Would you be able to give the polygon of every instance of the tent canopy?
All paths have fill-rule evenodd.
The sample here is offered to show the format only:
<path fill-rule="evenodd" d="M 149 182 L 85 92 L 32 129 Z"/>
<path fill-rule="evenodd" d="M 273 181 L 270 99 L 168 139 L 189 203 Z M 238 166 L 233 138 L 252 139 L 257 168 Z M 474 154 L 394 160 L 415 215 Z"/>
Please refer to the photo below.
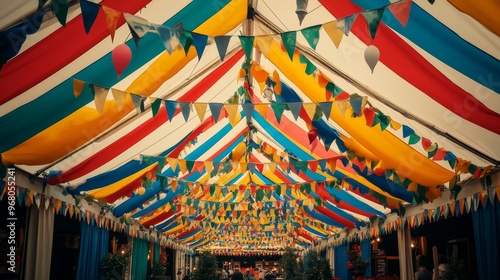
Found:
<path fill-rule="evenodd" d="M 26 0 L 8 4 L 0 18 L 1 38 L 0 151 L 3 165 L 16 167 L 77 198 L 96 202 L 126 223 L 139 225 L 143 231 L 153 230 L 192 249 L 274 251 L 290 245 L 302 250 L 317 241 L 339 236 L 346 230 L 363 227 L 408 205 L 433 202 L 447 188 L 458 191 L 455 186 L 465 180 L 478 179 L 496 170 L 500 157 L 500 85 L 499 3 L 495 1 L 381 1 L 356 0 L 264 1 L 230 0 L 206 1 L 114 0 L 94 1 L 49 1 L 44 4 Z"/>

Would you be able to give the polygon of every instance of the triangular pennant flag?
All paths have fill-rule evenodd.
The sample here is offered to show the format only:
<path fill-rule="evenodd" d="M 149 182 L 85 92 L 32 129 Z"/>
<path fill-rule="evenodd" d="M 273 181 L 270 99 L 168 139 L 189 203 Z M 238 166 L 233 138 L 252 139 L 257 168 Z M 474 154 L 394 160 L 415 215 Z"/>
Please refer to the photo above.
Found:
<path fill-rule="evenodd" d="M 273 102 L 271 104 L 271 108 L 272 108 L 275 114 L 277 120 L 279 124 L 281 120 L 281 118 L 285 109 L 285 103 L 281 103 Z"/>
<path fill-rule="evenodd" d="M 312 120 L 313 120 L 316 110 L 316 103 L 304 103 L 303 106 L 304 110 L 307 114 L 311 121 Z"/>
<path fill-rule="evenodd" d="M 242 104 L 243 110 L 245 113 L 247 123 L 251 123 L 252 119 L 252 115 L 254 108 L 254 104 L 252 103 L 247 102 L 247 103 Z"/>
<path fill-rule="evenodd" d="M 220 112 L 223 106 L 223 104 L 221 103 L 209 103 L 209 106 L 210 110 L 215 122 L 217 122 L 219 119 Z"/>
<path fill-rule="evenodd" d="M 327 120 L 329 119 L 331 112 L 332 107 L 332 103 L 331 101 L 327 101 L 325 102 L 319 102 L 318 104 L 321 110 L 325 116 Z"/>
<path fill-rule="evenodd" d="M 191 32 L 187 31 L 184 30 L 181 34 L 179 38 L 179 43 L 182 47 L 186 55 L 189 51 L 190 47 L 192 46 L 194 41 Z"/>
<path fill-rule="evenodd" d="M 143 96 L 131 93 L 131 97 L 135 108 L 138 114 L 144 112 L 144 105 L 145 97 Z"/>
<path fill-rule="evenodd" d="M 300 55 L 300 61 L 301 63 L 305 63 L 306 65 L 305 73 L 308 75 L 310 75 L 314 73 L 317 69 L 317 68 L 306 56 L 302 55 Z"/>
<path fill-rule="evenodd" d="M 94 95 L 94 101 L 96 108 L 96 109 L 102 116 L 104 108 L 108 92 L 108 89 L 95 85 L 91 85 L 91 90 Z"/>
<path fill-rule="evenodd" d="M 311 47 L 311 48 L 315 50 L 317 45 L 319 41 L 319 31 L 321 27 L 321 25 L 315 25 L 317 26 L 312 26 L 304 29 L 302 30 L 301 31 L 302 34 L 307 41 Z"/>
<path fill-rule="evenodd" d="M 290 60 L 293 60 L 293 56 L 296 44 L 296 31 L 291 31 L 289 32 L 285 32 L 281 34 L 281 38 L 284 46 L 289 56 Z"/>
<path fill-rule="evenodd" d="M 208 36 L 202 34 L 192 33 L 193 43 L 197 52 L 198 58 L 200 60 L 206 46 L 208 40 Z"/>
<path fill-rule="evenodd" d="M 337 48 L 338 48 L 341 42 L 343 35 L 343 31 L 338 28 L 338 23 L 337 21 L 333 21 L 323 25 L 323 28 L 334 44 Z"/>
<path fill-rule="evenodd" d="M 346 111 L 349 106 L 348 102 L 346 101 L 335 101 L 334 103 L 339 111 L 342 117 L 346 117 L 345 116 Z"/>
<path fill-rule="evenodd" d="M 119 19 L 122 13 L 121 12 L 106 6 L 102 6 L 103 11 L 105 15 L 108 28 L 110 32 L 112 41 L 114 40 L 114 36 Z"/>
<path fill-rule="evenodd" d="M 207 103 L 194 103 L 194 107 L 200 120 L 200 122 L 203 122 L 204 118 L 204 116 L 206 112 Z"/>
<path fill-rule="evenodd" d="M 403 27 L 406 27 L 410 13 L 412 2 L 411 0 L 403 0 L 405 1 L 400 1 L 392 4 L 388 6 L 389 9 L 396 19 L 401 23 Z"/>
<path fill-rule="evenodd" d="M 349 101 L 350 104 L 353 110 L 353 117 L 358 117 L 362 115 L 363 109 L 362 111 L 363 105 L 363 97 L 359 96 L 358 94 L 354 93 L 355 94 L 351 94 Z"/>
<path fill-rule="evenodd" d="M 259 104 L 255 104 L 254 107 L 255 111 L 257 111 L 262 117 L 266 118 L 267 114 L 268 104 L 265 104 L 261 103 Z"/>
<path fill-rule="evenodd" d="M 162 99 L 158 98 L 152 98 L 153 100 L 153 102 L 151 102 L 151 105 L 153 117 L 154 118 L 159 110 L 159 108 L 162 102 Z"/>
<path fill-rule="evenodd" d="M 70 3 L 70 1 L 51 1 L 51 9 L 52 11 L 56 16 L 61 25 L 65 26 L 69 7 Z"/>
<path fill-rule="evenodd" d="M 257 46 L 262 54 L 267 57 L 268 53 L 269 53 L 270 47 L 273 41 L 273 36 L 271 35 L 264 35 L 262 36 L 256 36 L 254 40 L 255 40 Z"/>
<path fill-rule="evenodd" d="M 121 111 L 125 99 L 127 95 L 127 93 L 123 91 L 113 88 L 111 88 L 111 91 L 117 107 L 119 111 Z"/>
<path fill-rule="evenodd" d="M 402 126 L 403 138 L 405 138 L 414 134 L 414 130 L 408 126 L 406 125 L 404 125 Z"/>
<path fill-rule="evenodd" d="M 149 32 L 153 33 L 157 33 L 156 26 L 148 21 L 140 17 L 135 16 L 127 13 L 124 13 L 123 15 L 129 26 L 129 28 L 133 29 L 138 38 L 143 38 L 145 34 Z"/>
<path fill-rule="evenodd" d="M 85 30 L 85 33 L 88 34 L 98 14 L 100 7 L 100 5 L 89 1 L 83 0 L 82 0 L 78 3 L 80 3 L 81 12 Z"/>
<path fill-rule="evenodd" d="M 73 82 L 73 89 L 75 98 L 78 98 L 82 92 L 84 88 L 85 84 L 85 82 L 77 79 L 74 79 Z"/>
<path fill-rule="evenodd" d="M 221 61 L 224 61 L 225 56 L 231 36 L 216 36 L 214 38 L 217 48 Z"/>
<path fill-rule="evenodd" d="M 349 16 L 337 20 L 337 28 L 338 28 L 347 36 L 349 35 L 351 28 L 358 14 L 356 13 Z"/>
<path fill-rule="evenodd" d="M 135 30 L 130 24 L 130 23 L 127 22 L 127 26 L 129 27 L 129 30 L 131 34 L 133 39 L 136 46 L 137 48 L 139 45 L 139 43 L 142 38 L 142 37 L 139 36 Z"/>
<path fill-rule="evenodd" d="M 161 25 L 156 25 L 155 27 L 159 36 L 163 43 L 167 52 L 171 55 L 174 49 L 171 42 L 173 34 L 172 35 L 171 29 L 165 26 Z"/>
<path fill-rule="evenodd" d="M 191 109 L 190 103 L 188 102 L 179 102 L 179 106 L 182 113 L 185 121 L 187 122 L 188 121 Z"/>
<path fill-rule="evenodd" d="M 239 38 L 247 60 L 251 60 L 251 55 L 253 47 L 254 41 L 254 36 L 239 36 Z"/>
<path fill-rule="evenodd" d="M 225 108 L 228 115 L 228 120 L 233 126 L 236 119 L 237 114 L 238 110 L 238 104 L 230 103 L 228 103 L 224 105 L 224 109 Z"/>
<path fill-rule="evenodd" d="M 293 116 L 295 120 L 297 120 L 299 116 L 301 108 L 302 108 L 302 103 L 300 102 L 289 102 L 291 103 L 287 103 L 288 108 L 289 108 L 292 113 Z"/>
<path fill-rule="evenodd" d="M 366 20 L 368 28 L 370 32 L 372 39 L 374 39 L 381 19 L 384 11 L 386 7 L 382 7 L 382 8 L 372 10 L 364 11 L 362 13 Z"/>
<path fill-rule="evenodd" d="M 165 106 L 170 123 L 171 122 L 174 116 L 177 109 L 177 101 L 167 100 L 165 100 Z"/>

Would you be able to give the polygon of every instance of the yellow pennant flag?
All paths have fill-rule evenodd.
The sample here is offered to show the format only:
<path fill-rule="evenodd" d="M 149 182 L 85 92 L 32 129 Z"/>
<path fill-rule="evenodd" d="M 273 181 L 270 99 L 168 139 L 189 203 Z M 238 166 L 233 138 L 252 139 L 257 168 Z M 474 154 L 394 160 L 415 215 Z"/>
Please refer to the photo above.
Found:
<path fill-rule="evenodd" d="M 343 36 L 343 32 L 341 29 L 337 28 L 337 21 L 333 21 L 325 24 L 323 24 L 323 28 L 332 41 L 335 45 L 338 48 L 341 42 Z"/>
<path fill-rule="evenodd" d="M 311 120 L 313 120 L 316 110 L 316 103 L 303 103 L 303 107 L 308 116 Z"/>
<path fill-rule="evenodd" d="M 203 122 L 205 113 L 206 113 L 207 103 L 194 103 L 194 107 L 200 120 L 200 122 Z"/>
<path fill-rule="evenodd" d="M 83 90 L 84 86 L 85 86 L 85 82 L 77 79 L 74 79 L 73 82 L 73 89 L 75 98 L 78 98 Z"/>

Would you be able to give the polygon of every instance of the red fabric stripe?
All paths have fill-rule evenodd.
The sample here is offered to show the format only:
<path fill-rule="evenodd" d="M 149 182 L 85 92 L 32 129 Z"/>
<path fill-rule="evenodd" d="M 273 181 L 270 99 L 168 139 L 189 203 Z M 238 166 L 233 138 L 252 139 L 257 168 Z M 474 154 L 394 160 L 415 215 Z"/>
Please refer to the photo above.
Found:
<path fill-rule="evenodd" d="M 200 229 L 196 227 L 197 228 L 193 228 L 187 231 L 183 232 L 176 236 L 176 238 L 181 238 L 195 231 L 196 230 Z"/>
<path fill-rule="evenodd" d="M 0 94 L 0 104 L 3 104 L 24 92 L 50 76 L 63 67 L 83 54 L 105 38 L 110 34 L 103 12 L 100 11 L 88 35 L 85 32 L 82 16 L 81 14 L 67 23 L 65 27 L 60 28 L 35 45 L 9 61 L 5 64 L 0 72 L 0 84 L 2 84 L 2 94 Z M 135 14 L 141 9 L 147 5 L 152 0 L 123 1 L 121 0 L 104 0 L 101 4 L 125 13 Z M 121 26 L 126 22 L 122 16 L 118 21 L 117 28 Z"/>
<path fill-rule="evenodd" d="M 159 110 L 156 116 L 148 120 L 126 135 L 87 159 L 70 169 L 55 177 L 49 178 L 48 183 L 53 185 L 73 180 L 91 172 L 114 158 L 151 133 L 167 121 L 168 117 L 165 110 Z M 236 64 L 243 55 L 245 51 L 241 50 L 208 75 L 200 82 L 178 99 L 179 101 L 188 102 L 192 102 L 196 100 L 201 96 L 217 81 L 232 67 Z M 202 125 L 197 128 L 196 132 L 192 134 L 188 140 L 192 140 L 199 134 L 214 124 L 213 117 L 204 121 Z M 180 110 L 175 113 L 178 114 Z"/>
<path fill-rule="evenodd" d="M 355 223 L 346 219 L 335 213 L 331 211 L 323 206 L 317 206 L 316 205 L 315 210 L 333 220 L 349 228 L 351 228 L 355 226 Z"/>
<path fill-rule="evenodd" d="M 158 168 L 158 164 L 152 169 L 150 170 L 145 172 L 139 177 L 123 187 L 112 194 L 106 197 L 105 199 L 108 203 L 112 203 L 114 202 L 121 197 L 128 195 L 132 195 L 130 194 L 136 189 L 140 187 L 141 187 L 142 181 L 145 176 L 146 173 L 150 172 L 154 174 Z"/>
<path fill-rule="evenodd" d="M 358 38 L 366 44 L 371 43 L 379 48 L 380 52 L 380 61 L 401 77 L 440 104 L 461 117 L 475 124 L 491 131 L 500 135 L 500 115 L 487 107 L 476 99 L 470 94 L 452 82 L 388 27 L 382 23 L 379 26 L 375 39 L 372 40 L 367 30 L 366 21 L 361 15 L 355 22 L 351 30 Z M 348 0 L 320 0 L 320 2 L 329 12 L 337 18 L 342 18 L 342 17 L 363 11 L 362 9 Z"/>
<path fill-rule="evenodd" d="M 167 211 L 169 212 L 164 212 L 160 214 L 154 218 L 148 221 L 143 224 L 146 228 L 148 228 L 153 225 L 157 224 L 171 217 L 175 213 L 171 210 Z"/>

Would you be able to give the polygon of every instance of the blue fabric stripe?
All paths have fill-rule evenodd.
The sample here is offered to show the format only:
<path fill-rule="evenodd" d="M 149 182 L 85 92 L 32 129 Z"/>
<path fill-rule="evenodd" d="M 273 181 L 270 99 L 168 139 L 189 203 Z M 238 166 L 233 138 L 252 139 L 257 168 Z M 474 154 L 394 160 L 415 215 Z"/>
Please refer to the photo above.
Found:
<path fill-rule="evenodd" d="M 334 226 L 338 228 L 345 228 L 345 226 L 336 221 L 332 220 L 332 219 L 318 212 L 314 211 L 312 211 L 306 207 L 305 210 L 305 212 L 312 216 L 312 217 L 332 226 Z"/>
<path fill-rule="evenodd" d="M 412 3 L 409 19 L 406 27 L 403 27 L 395 17 L 390 12 L 386 11 L 381 19 L 384 23 L 441 61 L 480 84 L 500 94 L 500 88 L 497 83 L 491 82 L 500 80 L 500 61 L 492 56 L 466 41 L 459 36 L 452 30 L 426 12 L 426 11 L 416 4 Z M 366 10 L 377 8 L 391 3 L 386 0 L 372 1 L 374 0 L 353 0 L 352 2 Z"/>
<path fill-rule="evenodd" d="M 328 188 L 328 187 L 324 189 L 326 189 L 328 193 L 329 193 L 335 197 L 351 205 L 355 206 L 360 210 L 380 216 L 385 218 L 385 214 L 364 203 L 361 203 L 360 201 L 353 197 L 345 191 L 341 190 L 339 190 L 336 188 Z"/>
<path fill-rule="evenodd" d="M 0 152 L 6 151 L 18 145 L 59 121 L 93 100 L 93 96 L 87 86 L 84 91 L 76 100 L 73 93 L 73 78 L 107 87 L 111 87 L 118 82 L 112 61 L 110 52 L 73 76 L 73 77 L 63 82 L 35 100 L 12 111 L 0 118 L 0 123 L 10 126 L 0 129 Z M 228 0 L 218 0 L 211 4 L 206 1 L 197 0 L 192 2 L 164 23 L 163 25 L 170 27 L 178 23 L 182 22 L 186 30 L 193 30 L 219 11 L 221 7 L 227 5 Z M 163 43 L 157 36 L 143 36 L 139 48 L 136 49 L 134 39 L 125 43 L 133 50 L 133 58 L 121 76 L 126 77 L 165 50 Z M 11 138 L 10 135 L 17 135 Z"/>
<path fill-rule="evenodd" d="M 305 226 L 307 227 L 303 228 L 309 232 L 321 237 L 321 238 L 325 238 L 328 236 L 325 234 L 321 233 L 316 230 L 312 228 L 308 225 Z"/>

